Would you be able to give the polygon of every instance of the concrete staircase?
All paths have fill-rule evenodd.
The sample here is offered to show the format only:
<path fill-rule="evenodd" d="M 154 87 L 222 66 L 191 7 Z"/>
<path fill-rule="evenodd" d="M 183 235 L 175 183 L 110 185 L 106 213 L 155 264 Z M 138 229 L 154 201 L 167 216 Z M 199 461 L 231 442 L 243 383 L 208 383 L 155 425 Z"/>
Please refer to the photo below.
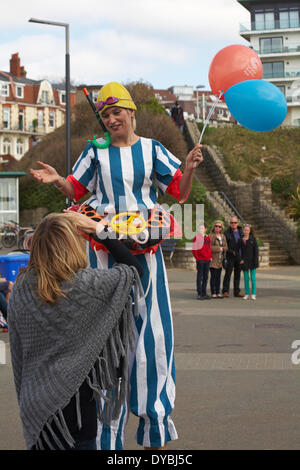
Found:
<path fill-rule="evenodd" d="M 215 212 L 216 217 L 223 216 L 227 220 L 233 215 L 235 215 L 231 208 L 219 192 L 214 182 L 207 172 L 204 165 L 200 165 L 195 172 L 195 179 L 206 187 L 207 191 L 207 201 L 211 204 L 213 212 Z M 246 218 L 243 214 L 240 215 L 253 226 L 255 232 L 255 236 L 264 243 L 269 243 L 270 249 L 270 255 L 269 260 L 270 266 L 285 265 L 291 264 L 291 261 L 287 253 L 280 248 L 278 244 L 273 240 L 271 236 L 257 226 L 255 222 L 255 218 L 252 216 Z M 267 232 L 272 234 L 272 229 Z"/>

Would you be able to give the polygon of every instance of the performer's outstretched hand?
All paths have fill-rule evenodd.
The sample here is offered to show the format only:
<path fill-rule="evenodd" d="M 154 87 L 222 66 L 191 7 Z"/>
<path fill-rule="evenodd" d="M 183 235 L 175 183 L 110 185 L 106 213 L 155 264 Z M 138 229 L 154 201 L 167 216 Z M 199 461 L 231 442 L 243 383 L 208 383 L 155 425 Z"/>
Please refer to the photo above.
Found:
<path fill-rule="evenodd" d="M 30 168 L 30 172 L 34 177 L 37 181 L 47 184 L 59 182 L 60 177 L 55 168 L 51 167 L 51 166 L 37 160 L 37 164 L 42 168 L 37 170 L 31 169 Z"/>

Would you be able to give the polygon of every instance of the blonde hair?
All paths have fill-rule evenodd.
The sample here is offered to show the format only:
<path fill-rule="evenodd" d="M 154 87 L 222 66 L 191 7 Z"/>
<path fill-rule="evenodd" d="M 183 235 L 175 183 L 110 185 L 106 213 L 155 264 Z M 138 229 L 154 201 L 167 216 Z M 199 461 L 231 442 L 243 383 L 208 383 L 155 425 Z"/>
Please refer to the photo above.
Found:
<path fill-rule="evenodd" d="M 212 228 L 212 233 L 214 233 L 214 229 L 216 224 L 220 224 L 222 227 L 222 231 L 224 231 L 224 225 L 223 221 L 219 220 L 217 220 L 213 223 Z"/>
<path fill-rule="evenodd" d="M 77 271 L 86 267 L 88 263 L 84 240 L 77 230 L 76 221 L 69 215 L 53 213 L 44 218 L 36 229 L 32 239 L 31 246 L 29 263 L 27 269 L 34 268 L 37 274 L 38 282 L 38 291 L 41 298 L 44 302 L 54 304 L 61 296 L 66 297 L 65 293 L 62 289 L 60 284 L 64 281 L 71 280 Z"/>

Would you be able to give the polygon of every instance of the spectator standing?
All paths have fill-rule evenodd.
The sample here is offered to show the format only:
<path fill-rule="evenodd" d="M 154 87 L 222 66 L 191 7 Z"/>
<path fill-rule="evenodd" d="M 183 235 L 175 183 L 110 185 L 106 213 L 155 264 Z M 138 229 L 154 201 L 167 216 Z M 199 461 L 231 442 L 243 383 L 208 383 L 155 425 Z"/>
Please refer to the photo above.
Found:
<path fill-rule="evenodd" d="M 241 257 L 241 241 L 243 234 L 242 227 L 238 225 L 238 218 L 234 216 L 230 218 L 229 227 L 224 233 L 225 235 L 228 247 L 227 256 L 227 265 L 223 282 L 223 297 L 225 298 L 229 297 L 230 282 L 232 271 L 234 271 L 234 284 L 233 288 L 235 297 L 244 297 L 240 292 Z"/>
<path fill-rule="evenodd" d="M 203 300 L 210 299 L 210 296 L 208 296 L 206 291 L 207 287 L 208 277 L 210 264 L 212 257 L 210 236 L 206 235 L 207 227 L 205 223 L 199 226 L 199 233 L 194 237 L 192 251 L 197 263 L 197 280 L 196 284 L 198 296 L 198 299 Z"/>
<path fill-rule="evenodd" d="M 218 220 L 214 223 L 210 236 L 211 244 L 212 260 L 210 266 L 210 280 L 211 298 L 215 299 L 220 298 L 224 298 L 220 292 L 220 288 L 222 267 L 222 263 L 228 249 L 225 235 L 223 234 L 224 226 L 222 221 Z"/>
<path fill-rule="evenodd" d="M 183 132 L 184 122 L 184 118 L 183 109 L 179 104 L 177 100 L 171 111 L 171 116 L 176 125 L 178 126 L 181 131 L 182 132 Z"/>
<path fill-rule="evenodd" d="M 241 264 L 241 268 L 243 271 L 244 277 L 245 293 L 244 300 L 250 299 L 250 290 L 249 273 L 250 271 L 251 285 L 251 299 L 256 301 L 256 270 L 259 266 L 258 253 L 258 246 L 256 238 L 255 238 L 252 226 L 249 224 L 245 224 L 243 228 L 243 236 L 241 244 L 242 257 Z"/>

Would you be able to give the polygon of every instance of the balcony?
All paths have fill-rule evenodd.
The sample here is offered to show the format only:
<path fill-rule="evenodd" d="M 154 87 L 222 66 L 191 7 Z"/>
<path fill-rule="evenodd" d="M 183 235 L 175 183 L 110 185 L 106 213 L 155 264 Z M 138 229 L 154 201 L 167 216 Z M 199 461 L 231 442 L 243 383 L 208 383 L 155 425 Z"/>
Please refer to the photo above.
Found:
<path fill-rule="evenodd" d="M 286 97 L 287 105 L 296 106 L 294 105 L 300 106 L 300 93 L 298 96 L 297 93 L 294 95 L 287 95 Z"/>
<path fill-rule="evenodd" d="M 300 71 L 298 70 L 291 70 L 287 71 L 278 71 L 268 72 L 264 71 L 263 74 L 263 79 L 292 79 L 296 78 L 299 79 L 300 77 Z"/>
<path fill-rule="evenodd" d="M 35 130 L 33 126 L 22 126 L 16 125 L 12 126 L 7 124 L 8 123 L 3 123 L 1 124 L 0 125 L 0 132 L 11 133 L 30 134 L 43 135 L 47 132 L 46 131 L 44 126 L 35 128 Z"/>
<path fill-rule="evenodd" d="M 257 21 L 247 25 L 240 24 L 240 33 L 243 34 L 251 32 L 258 32 L 267 31 L 280 30 L 295 29 L 300 28 L 300 22 L 298 18 L 294 20 L 278 20 L 259 22 Z"/>
<path fill-rule="evenodd" d="M 300 43 L 294 43 L 292 44 L 287 45 L 289 46 L 283 45 L 269 46 L 263 45 L 265 46 L 258 48 L 260 49 L 253 49 L 257 54 L 262 55 L 284 54 L 293 53 L 299 53 L 300 55 Z"/>

